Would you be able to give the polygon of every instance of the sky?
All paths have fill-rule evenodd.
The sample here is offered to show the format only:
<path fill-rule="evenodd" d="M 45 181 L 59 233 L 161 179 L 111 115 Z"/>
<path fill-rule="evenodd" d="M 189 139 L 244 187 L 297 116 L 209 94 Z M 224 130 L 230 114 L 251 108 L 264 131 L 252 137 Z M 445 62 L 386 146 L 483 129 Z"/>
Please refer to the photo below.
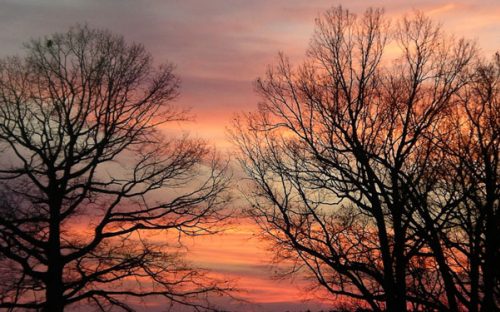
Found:
<path fill-rule="evenodd" d="M 476 40 L 484 55 L 492 55 L 500 46 L 500 0 L 462 0 L 456 1 L 432 0 L 391 0 L 387 1 L 353 0 L 349 1 L 303 0 L 143 0 L 56 0 L 0 0 L 0 56 L 22 53 L 22 43 L 30 39 L 65 30 L 77 23 L 86 23 L 92 27 L 105 28 L 122 35 L 128 40 L 143 43 L 152 54 L 156 63 L 173 62 L 176 66 L 176 71 L 182 82 L 179 105 L 191 107 L 196 120 L 177 126 L 194 136 L 206 139 L 216 148 L 230 153 L 232 147 L 226 137 L 226 131 L 235 113 L 254 110 L 259 100 L 253 89 L 253 82 L 275 61 L 279 51 L 284 51 L 292 60 L 299 60 L 303 57 L 313 30 L 315 17 L 327 8 L 340 4 L 356 13 L 362 13 L 368 6 L 384 7 L 388 16 L 394 19 L 414 9 L 421 10 L 442 24 L 444 29 L 458 36 Z M 239 226 L 220 236 L 190 242 L 189 259 L 218 273 L 234 277 L 246 291 L 240 295 L 252 302 L 239 307 L 240 311 L 295 311 L 325 307 L 317 300 L 302 302 L 308 296 L 302 289 L 304 282 L 277 281 L 270 278 L 272 271 L 269 264 L 270 254 L 265 250 L 266 244 L 255 237 L 253 225 L 243 220 Z"/>

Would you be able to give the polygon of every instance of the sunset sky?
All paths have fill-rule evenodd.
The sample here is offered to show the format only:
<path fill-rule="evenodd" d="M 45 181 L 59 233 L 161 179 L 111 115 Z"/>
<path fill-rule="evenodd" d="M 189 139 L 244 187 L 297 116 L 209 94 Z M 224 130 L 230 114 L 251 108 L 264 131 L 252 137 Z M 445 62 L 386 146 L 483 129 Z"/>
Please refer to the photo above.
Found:
<path fill-rule="evenodd" d="M 143 43 L 152 54 L 156 63 L 171 62 L 176 64 L 176 72 L 182 80 L 181 94 L 177 104 L 190 107 L 197 120 L 177 126 L 196 137 L 203 137 L 219 150 L 230 153 L 231 147 L 226 137 L 226 129 L 235 113 L 254 110 L 259 100 L 253 89 L 253 81 L 265 72 L 266 66 L 275 62 L 278 51 L 282 51 L 296 61 L 303 57 L 313 30 L 315 17 L 329 7 L 340 4 L 356 13 L 361 13 L 369 6 L 384 7 L 389 17 L 396 18 L 415 9 L 421 10 L 441 23 L 444 29 L 457 35 L 476 40 L 484 55 L 490 57 L 500 46 L 500 0 L 443 1 L 437 0 L 384 1 L 356 0 L 342 2 L 321 0 L 165 0 L 161 1 L 109 0 L 60 0 L 56 1 L 26 0 L 0 0 L 0 56 L 22 53 L 22 43 L 30 39 L 57 32 L 63 32 L 76 23 L 88 23 L 90 27 L 106 28 L 115 33 L 124 35 L 127 40 Z M 264 243 L 255 237 L 254 228 L 247 220 L 240 223 L 222 235 L 186 242 L 190 247 L 189 260 L 235 280 L 244 291 L 237 295 L 253 303 L 240 303 L 240 311 L 296 311 L 328 307 L 315 299 L 303 302 L 309 296 L 301 290 L 305 282 L 278 281 L 271 279 L 270 254 L 266 252 Z"/>

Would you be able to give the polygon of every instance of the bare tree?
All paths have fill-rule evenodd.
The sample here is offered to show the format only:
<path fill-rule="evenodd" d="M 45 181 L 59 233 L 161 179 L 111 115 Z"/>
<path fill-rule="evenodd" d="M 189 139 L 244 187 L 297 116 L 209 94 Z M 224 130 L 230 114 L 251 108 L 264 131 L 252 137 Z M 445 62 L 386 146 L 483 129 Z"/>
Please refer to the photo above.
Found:
<path fill-rule="evenodd" d="M 439 164 L 441 149 L 435 138 L 457 101 L 458 95 L 468 81 L 467 71 L 475 54 L 474 46 L 464 40 L 456 40 L 447 36 L 428 18 L 419 13 L 403 18 L 392 28 L 380 9 L 368 9 L 361 18 L 338 6 L 328 11 L 317 20 L 316 30 L 305 62 L 295 70 L 282 54 L 278 65 L 270 69 L 264 79 L 257 80 L 257 89 L 263 99 L 257 113 L 247 115 L 237 120 L 232 136 L 241 153 L 240 160 L 253 185 L 248 197 L 252 204 L 250 211 L 267 235 L 276 242 L 278 258 L 292 260 L 307 268 L 322 286 L 335 295 L 354 299 L 375 311 L 405 311 L 409 308 L 456 311 L 460 308 L 459 293 L 447 264 L 446 251 L 442 251 L 443 259 L 436 256 L 430 243 L 443 242 L 440 236 L 429 240 L 429 235 L 440 233 L 447 225 L 451 202 L 447 201 L 446 209 L 439 211 L 436 172 L 444 169 Z M 390 43 L 401 53 L 391 60 L 384 57 L 384 49 Z M 436 231 L 428 231 L 432 224 Z"/>
<path fill-rule="evenodd" d="M 500 58 L 498 52 L 492 62 L 480 61 L 470 75 L 469 84 L 460 91 L 460 96 L 448 122 L 440 134 L 438 144 L 442 150 L 442 163 L 448 173 L 439 175 L 444 182 L 439 190 L 449 198 L 446 202 L 451 209 L 439 204 L 440 209 L 449 211 L 449 219 L 445 224 L 445 230 L 435 234 L 436 243 L 442 241 L 448 261 L 440 265 L 449 271 L 457 288 L 457 293 L 461 302 L 470 311 L 500 311 L 500 274 L 497 264 L 500 260 L 498 234 L 500 230 L 500 217 L 499 213 L 500 195 L 499 181 L 500 171 L 499 157 L 500 115 Z M 435 253 L 442 252 L 433 248 Z"/>
<path fill-rule="evenodd" d="M 176 139 L 165 137 L 159 127 L 166 122 L 185 120 L 188 112 L 176 108 L 171 102 L 178 96 L 178 81 L 170 64 L 154 67 L 152 59 L 141 44 L 127 44 L 123 38 L 104 31 L 77 26 L 65 33 L 60 33 L 28 43 L 26 57 L 7 57 L 0 61 L 0 126 L 2 199 L 0 213 L 0 269 L 2 273 L 0 308 L 14 309 L 34 309 L 53 312 L 61 311 L 70 305 L 83 302 L 103 311 L 113 308 L 129 311 L 134 310 L 127 300 L 136 301 L 149 296 L 166 298 L 171 303 L 186 304 L 198 309 L 207 307 L 202 299 L 212 292 L 221 292 L 227 286 L 207 277 L 205 272 L 193 269 L 183 262 L 175 244 L 167 245 L 165 234 L 172 233 L 174 239 L 181 235 L 199 235 L 212 233 L 225 215 L 220 212 L 227 200 L 225 167 L 202 141 L 185 137 Z M 159 238 L 152 237 L 146 233 L 164 234 Z"/>

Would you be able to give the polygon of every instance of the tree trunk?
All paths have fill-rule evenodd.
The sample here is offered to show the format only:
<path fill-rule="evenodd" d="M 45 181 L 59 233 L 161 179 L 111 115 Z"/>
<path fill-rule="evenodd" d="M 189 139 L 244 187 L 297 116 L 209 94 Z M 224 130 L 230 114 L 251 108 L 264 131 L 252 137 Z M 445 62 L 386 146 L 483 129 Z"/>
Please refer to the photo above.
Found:
<path fill-rule="evenodd" d="M 489 215 L 486 221 L 486 230 L 485 253 L 485 258 L 483 268 L 484 292 L 484 297 L 481 309 L 482 312 L 491 312 L 500 311 L 500 310 L 495 301 L 494 291 L 496 280 L 496 270 L 495 266 L 499 264 L 495 260 L 495 254 L 497 251 L 497 237 L 498 233 L 496 227 L 496 221 L 493 216 Z"/>
<path fill-rule="evenodd" d="M 443 280 L 445 292 L 449 310 L 452 311 L 458 311 L 458 303 L 456 298 L 456 294 L 457 290 L 450 272 L 450 268 L 446 259 L 443 249 L 441 245 L 440 239 L 438 234 L 439 230 L 436 229 L 434 225 L 435 221 L 431 217 L 429 214 L 428 209 L 421 209 L 421 215 L 424 219 L 426 230 L 424 233 L 424 236 L 428 242 L 429 246 L 432 250 L 434 255 L 434 258 L 438 264 L 438 269 L 440 273 Z M 429 234 L 425 234 L 426 231 Z"/>
<path fill-rule="evenodd" d="M 60 209 L 62 204 L 62 200 L 56 194 L 50 202 L 50 228 L 48 246 L 48 267 L 46 285 L 46 301 L 44 309 L 44 312 L 63 312 L 64 308 L 64 300 L 63 295 L 64 291 L 63 278 L 63 265 L 60 247 Z"/>
<path fill-rule="evenodd" d="M 482 312 L 490 312 L 500 311 L 500 310 L 495 301 L 495 289 L 498 277 L 497 263 L 499 242 L 498 235 L 500 228 L 500 216 L 498 213 L 498 207 L 496 206 L 495 193 L 497 183 L 492 174 L 487 174 L 486 185 L 486 204 L 482 209 L 486 211 L 485 248 L 485 257 L 483 265 L 484 296 L 481 308 Z M 487 173 L 492 172 L 492 167 L 487 161 L 486 163 Z"/>
<path fill-rule="evenodd" d="M 391 253 L 388 240 L 388 236 L 385 228 L 383 222 L 378 222 L 377 224 L 379 232 L 378 234 L 381 245 L 381 250 L 383 263 L 384 277 L 384 290 L 387 298 L 386 301 L 386 311 L 398 311 L 396 288 L 395 285 L 394 280 L 393 263 L 391 259 Z"/>
<path fill-rule="evenodd" d="M 405 245 L 405 234 L 402 225 L 402 215 L 401 211 L 395 211 L 403 205 L 399 203 L 399 200 L 396 200 L 396 205 L 392 207 L 394 216 L 393 226 L 394 230 L 394 246 L 393 253 L 395 261 L 394 266 L 395 290 L 394 294 L 396 299 L 395 302 L 395 311 L 399 311 L 403 312 L 407 311 L 406 301 L 407 303 L 406 292 L 406 272 Z M 395 180 L 394 183 L 398 183 Z"/>
<path fill-rule="evenodd" d="M 479 269 L 480 261 L 479 257 L 480 253 L 481 245 L 480 233 L 479 232 L 480 227 L 478 224 L 474 230 L 475 234 L 471 239 L 472 241 L 470 244 L 470 272 L 470 295 L 469 312 L 478 312 L 479 296 L 479 279 L 480 273 Z"/>
<path fill-rule="evenodd" d="M 400 237 L 396 237 L 395 252 L 395 283 L 396 287 L 395 291 L 396 297 L 396 310 L 393 311 L 399 311 L 403 312 L 407 311 L 406 285 L 406 261 L 404 258 L 404 242 Z"/>
<path fill-rule="evenodd" d="M 48 270 L 49 274 L 46 291 L 46 301 L 45 305 L 44 312 L 63 312 L 64 308 L 63 292 L 62 275 L 62 269 L 52 266 L 54 268 Z"/>

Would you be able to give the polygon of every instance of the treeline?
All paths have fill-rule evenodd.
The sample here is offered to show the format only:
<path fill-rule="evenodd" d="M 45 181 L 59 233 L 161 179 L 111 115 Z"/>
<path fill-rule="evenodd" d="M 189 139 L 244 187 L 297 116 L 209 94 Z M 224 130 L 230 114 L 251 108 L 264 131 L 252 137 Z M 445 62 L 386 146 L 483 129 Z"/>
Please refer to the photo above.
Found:
<path fill-rule="evenodd" d="M 275 243 L 276 258 L 298 264 L 292 271 L 306 271 L 339 302 L 376 311 L 498 311 L 500 298 L 499 257 L 500 220 L 499 209 L 500 57 L 498 53 L 491 60 L 484 60 L 473 43 L 447 35 L 424 14 L 415 13 L 390 24 L 380 9 L 369 9 L 359 17 L 338 6 L 328 11 L 317 20 L 316 29 L 304 62 L 294 68 L 284 55 L 255 85 L 262 98 L 257 112 L 241 116 L 236 120 L 232 136 L 240 151 L 240 162 L 252 182 L 246 193 L 251 203 L 250 213 L 262 228 L 263 234 Z"/>

